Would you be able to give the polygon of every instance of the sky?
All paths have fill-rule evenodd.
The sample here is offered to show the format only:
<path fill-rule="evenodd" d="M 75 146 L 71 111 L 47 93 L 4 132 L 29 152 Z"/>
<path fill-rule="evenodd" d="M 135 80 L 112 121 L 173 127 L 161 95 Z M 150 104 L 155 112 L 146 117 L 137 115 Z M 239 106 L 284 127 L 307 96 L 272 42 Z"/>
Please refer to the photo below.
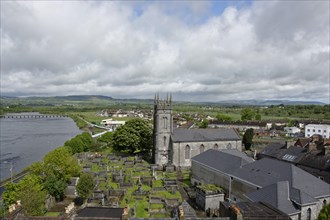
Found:
<path fill-rule="evenodd" d="M 275 100 L 316 101 L 330 103 L 330 69 L 329 65 L 330 55 L 330 1 L 271 1 L 1 1 L 1 96 L 55 96 L 78 95 L 102 95 L 117 98 L 143 98 L 152 99 L 155 93 L 165 94 L 171 92 L 174 101 L 210 101 L 214 102 L 226 100 Z"/>

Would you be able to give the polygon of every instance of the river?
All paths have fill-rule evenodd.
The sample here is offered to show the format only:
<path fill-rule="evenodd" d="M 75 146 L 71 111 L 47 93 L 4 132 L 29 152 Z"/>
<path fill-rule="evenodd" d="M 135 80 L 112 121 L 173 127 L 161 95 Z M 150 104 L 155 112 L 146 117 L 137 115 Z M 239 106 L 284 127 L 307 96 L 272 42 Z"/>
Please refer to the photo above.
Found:
<path fill-rule="evenodd" d="M 41 161 L 45 155 L 52 150 L 64 144 L 68 140 L 74 137 L 82 132 L 76 125 L 71 118 L 64 117 L 60 118 L 0 118 L 0 179 L 2 180 L 11 176 L 11 168 L 13 174 L 20 172 L 26 167 L 37 161 Z M 23 115 L 32 114 L 39 114 L 37 113 L 22 113 Z"/>

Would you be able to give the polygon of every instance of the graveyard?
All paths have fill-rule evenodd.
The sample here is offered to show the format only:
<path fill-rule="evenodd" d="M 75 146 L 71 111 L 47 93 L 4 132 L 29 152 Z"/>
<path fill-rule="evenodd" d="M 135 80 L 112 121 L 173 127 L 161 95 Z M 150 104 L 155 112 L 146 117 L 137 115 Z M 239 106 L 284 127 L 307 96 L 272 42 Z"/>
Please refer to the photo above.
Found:
<path fill-rule="evenodd" d="M 129 156 L 121 154 L 91 153 L 88 152 L 77 155 L 79 161 L 83 169 L 83 172 L 89 173 L 94 177 L 95 187 L 93 191 L 87 200 L 87 207 L 129 208 L 129 217 L 140 218 L 162 218 L 171 217 L 183 200 L 187 198 L 183 187 L 190 187 L 190 170 L 176 170 L 174 166 L 161 167 L 147 162 L 138 156 Z"/>

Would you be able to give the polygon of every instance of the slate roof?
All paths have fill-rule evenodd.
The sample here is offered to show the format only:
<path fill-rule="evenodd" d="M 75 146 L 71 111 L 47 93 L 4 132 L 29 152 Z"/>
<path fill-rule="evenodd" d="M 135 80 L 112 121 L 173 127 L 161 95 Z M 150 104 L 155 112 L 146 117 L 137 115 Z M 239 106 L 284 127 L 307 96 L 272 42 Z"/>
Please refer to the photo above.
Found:
<path fill-rule="evenodd" d="M 270 157 L 277 158 L 281 153 L 285 148 L 286 150 L 286 143 L 284 142 L 271 142 L 268 146 L 263 149 L 259 154 L 264 155 L 266 155 Z"/>
<path fill-rule="evenodd" d="M 274 207 L 267 203 L 259 202 L 239 202 L 235 204 L 240 210 L 243 216 L 243 219 L 247 218 L 250 219 L 279 219 L 283 220 L 284 219 L 289 220 L 290 218 L 287 214 Z"/>
<path fill-rule="evenodd" d="M 289 182 L 287 181 L 281 181 L 258 190 L 245 194 L 245 196 L 249 199 L 254 202 L 261 202 L 268 203 L 274 207 L 287 214 L 290 215 L 296 214 L 300 212 L 301 211 L 297 208 L 295 206 L 289 198 Z"/>
<path fill-rule="evenodd" d="M 279 153 L 277 158 L 281 160 L 290 161 L 288 162 L 298 163 L 306 154 L 308 149 L 296 146 L 292 146 L 284 150 Z"/>
<path fill-rule="evenodd" d="M 241 140 L 240 136 L 239 135 L 234 128 L 229 128 L 207 129 L 184 129 L 176 128 L 178 129 L 174 129 L 172 136 L 172 141 L 175 142 L 192 142 L 213 141 L 217 141 L 236 140 Z"/>
<path fill-rule="evenodd" d="M 291 188 L 295 188 L 315 198 L 327 196 L 330 196 L 330 185 L 301 169 L 289 163 L 268 158 L 264 158 L 257 161 L 245 165 L 241 168 L 232 171 L 231 174 L 232 176 L 237 177 L 245 181 L 253 184 L 260 187 L 265 187 L 281 181 L 288 181 Z"/>
<path fill-rule="evenodd" d="M 192 158 L 191 160 L 202 164 L 206 164 L 211 167 L 219 171 L 224 173 L 228 173 L 229 171 L 240 167 L 249 163 L 253 162 L 254 160 L 246 155 L 246 154 L 235 149 L 221 150 L 219 151 L 217 150 L 210 149 Z"/>
<path fill-rule="evenodd" d="M 106 219 L 121 219 L 123 212 L 123 208 L 115 208 L 97 207 L 86 207 L 83 209 L 78 211 L 76 216 L 75 219 L 87 219 L 91 218 Z"/>

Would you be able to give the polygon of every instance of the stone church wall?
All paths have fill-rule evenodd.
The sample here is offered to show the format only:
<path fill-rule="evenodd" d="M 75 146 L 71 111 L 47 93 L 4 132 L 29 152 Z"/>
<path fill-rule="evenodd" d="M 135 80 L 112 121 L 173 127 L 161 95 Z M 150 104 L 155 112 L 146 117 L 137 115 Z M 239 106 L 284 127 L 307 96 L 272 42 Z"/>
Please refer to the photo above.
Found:
<path fill-rule="evenodd" d="M 228 149 L 236 149 L 240 151 L 242 150 L 242 144 L 241 140 L 235 140 L 233 141 L 225 141 L 193 142 L 187 142 L 171 143 L 170 153 L 172 158 L 171 159 L 173 165 L 183 167 L 191 166 L 191 158 L 201 153 L 210 149 L 215 149 L 217 145 L 217 150 Z M 190 150 L 190 152 L 189 157 L 185 157 L 187 156 L 185 151 L 187 145 L 189 146 Z M 202 152 L 201 150 L 201 146 L 204 146 L 204 150 Z"/>

